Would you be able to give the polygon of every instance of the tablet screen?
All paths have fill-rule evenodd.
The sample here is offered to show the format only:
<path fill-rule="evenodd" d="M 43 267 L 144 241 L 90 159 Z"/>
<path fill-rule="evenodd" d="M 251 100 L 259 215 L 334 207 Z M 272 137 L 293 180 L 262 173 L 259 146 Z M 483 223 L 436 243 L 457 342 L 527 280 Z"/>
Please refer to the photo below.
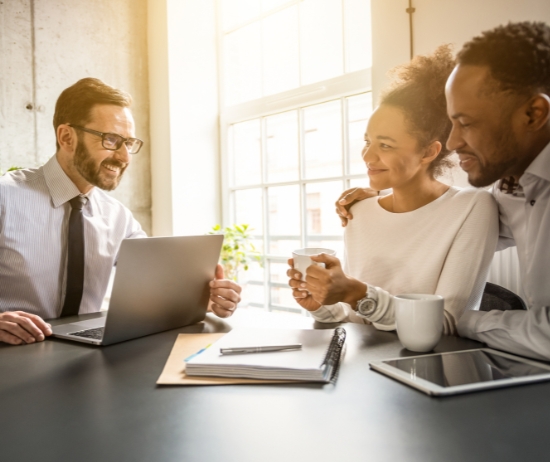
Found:
<path fill-rule="evenodd" d="M 498 381 L 504 379 L 548 374 L 550 370 L 517 360 L 512 359 L 483 350 L 473 350 L 441 355 L 433 355 L 384 361 L 382 362 L 410 375 L 411 381 L 420 378 L 443 387 L 448 387 L 485 382 Z"/>

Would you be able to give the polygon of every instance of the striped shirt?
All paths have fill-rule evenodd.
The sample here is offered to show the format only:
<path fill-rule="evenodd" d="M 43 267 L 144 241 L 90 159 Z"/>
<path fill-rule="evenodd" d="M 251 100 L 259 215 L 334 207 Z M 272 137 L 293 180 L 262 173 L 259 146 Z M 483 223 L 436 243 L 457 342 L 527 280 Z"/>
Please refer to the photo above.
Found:
<path fill-rule="evenodd" d="M 0 178 L 0 312 L 19 310 L 38 315 L 46 319 L 59 317 L 64 303 L 67 274 L 68 225 L 71 209 L 69 201 L 81 193 L 62 169 L 54 155 L 45 165 L 39 168 L 9 172 Z M 146 237 L 145 233 L 126 207 L 103 191 L 94 187 L 87 195 L 88 200 L 84 208 L 85 270 L 83 294 L 79 312 L 83 314 L 99 311 L 108 286 L 110 276 L 122 240 L 126 238 Z"/>

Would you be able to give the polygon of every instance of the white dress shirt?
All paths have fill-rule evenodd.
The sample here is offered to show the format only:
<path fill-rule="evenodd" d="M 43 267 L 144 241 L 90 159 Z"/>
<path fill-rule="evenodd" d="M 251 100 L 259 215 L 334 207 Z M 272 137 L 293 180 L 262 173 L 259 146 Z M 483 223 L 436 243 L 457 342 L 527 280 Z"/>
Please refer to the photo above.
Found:
<path fill-rule="evenodd" d="M 81 193 L 61 168 L 54 155 L 44 166 L 36 169 L 28 169 L 10 172 L 0 178 L 0 312 L 19 310 L 38 315 L 46 319 L 60 316 L 65 296 L 67 261 L 67 251 L 68 225 L 71 209 L 69 201 Z M 94 187 L 87 195 L 88 201 L 83 209 L 84 221 L 85 256 L 84 289 L 79 313 L 99 312 L 121 242 L 125 238 L 147 237 L 145 233 L 126 207 L 103 191 Z"/>
<path fill-rule="evenodd" d="M 377 292 L 378 303 L 374 312 L 365 318 L 361 317 L 345 303 L 321 307 L 310 314 L 317 320 L 323 322 L 353 321 L 358 322 L 371 321 L 376 328 L 383 330 L 395 330 L 394 295 L 410 293 L 439 294 L 445 298 L 444 331 L 448 334 L 456 334 L 456 323 L 465 310 L 478 309 L 485 284 L 487 273 L 494 254 L 498 237 L 498 214 L 495 202 L 489 191 L 451 187 L 447 192 L 434 201 L 416 210 L 405 213 L 391 213 L 380 207 L 377 196 L 360 202 L 352 207 L 354 219 L 348 223 L 345 232 L 345 249 L 344 272 L 362 281 Z"/>
<path fill-rule="evenodd" d="M 500 220 L 500 236 L 499 249 L 516 244 L 518 253 L 522 288 L 528 307 L 528 311 L 511 311 L 467 312 L 460 321 L 458 327 L 460 335 L 481 341 L 492 347 L 531 357 L 550 360 L 550 143 L 533 161 L 519 180 L 519 188 L 510 188 L 508 180 L 499 182 L 494 186 L 492 192 L 499 206 Z"/>

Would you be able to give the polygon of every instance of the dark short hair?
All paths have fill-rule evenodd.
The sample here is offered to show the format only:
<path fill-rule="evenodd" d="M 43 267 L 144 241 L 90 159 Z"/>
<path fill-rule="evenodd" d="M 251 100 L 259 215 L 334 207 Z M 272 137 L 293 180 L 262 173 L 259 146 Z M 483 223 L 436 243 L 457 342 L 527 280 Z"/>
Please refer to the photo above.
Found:
<path fill-rule="evenodd" d="M 550 95 L 550 26 L 542 22 L 518 22 L 500 26 L 485 32 L 465 44 L 457 56 L 457 63 L 465 65 L 488 66 L 491 75 L 499 84 L 499 90 L 506 91 L 511 91 L 518 94 L 528 94 L 544 93 Z"/>
<path fill-rule="evenodd" d="M 84 78 L 64 90 L 60 95 L 56 103 L 53 121 L 54 129 L 57 135 L 57 129 L 59 125 L 68 123 L 78 125 L 84 125 L 89 122 L 92 109 L 95 105 L 102 104 L 108 104 L 123 107 L 130 107 L 132 102 L 131 96 L 125 92 L 112 87 L 108 85 L 96 78 Z M 56 146 L 59 151 L 60 147 L 56 136 Z"/>
<path fill-rule="evenodd" d="M 417 140 L 420 147 L 426 147 L 434 141 L 439 141 L 442 146 L 439 156 L 430 163 L 429 171 L 434 177 L 439 176 L 448 168 L 452 167 L 454 163 L 448 158 L 451 153 L 446 147 L 446 142 L 450 133 L 452 125 L 447 113 L 445 94 L 445 84 L 455 65 L 450 45 L 444 45 L 437 48 L 433 54 L 424 56 L 417 56 L 407 64 L 397 67 L 391 71 L 394 77 L 389 87 L 382 93 L 380 104 L 387 104 L 398 108 L 403 111 L 411 133 Z"/>

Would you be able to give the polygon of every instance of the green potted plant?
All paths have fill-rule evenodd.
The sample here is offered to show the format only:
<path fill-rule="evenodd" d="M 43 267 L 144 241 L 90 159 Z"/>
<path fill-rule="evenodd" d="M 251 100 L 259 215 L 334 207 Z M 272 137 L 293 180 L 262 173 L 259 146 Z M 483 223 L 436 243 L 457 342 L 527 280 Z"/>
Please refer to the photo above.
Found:
<path fill-rule="evenodd" d="M 260 253 L 251 242 L 250 229 L 248 224 L 235 224 L 229 227 L 222 228 L 219 224 L 212 228 L 209 234 L 224 234 L 224 239 L 220 256 L 220 264 L 223 265 L 225 277 L 232 280 L 237 281 L 240 271 L 248 271 L 250 263 L 254 261 L 261 262 L 261 257 Z"/>

